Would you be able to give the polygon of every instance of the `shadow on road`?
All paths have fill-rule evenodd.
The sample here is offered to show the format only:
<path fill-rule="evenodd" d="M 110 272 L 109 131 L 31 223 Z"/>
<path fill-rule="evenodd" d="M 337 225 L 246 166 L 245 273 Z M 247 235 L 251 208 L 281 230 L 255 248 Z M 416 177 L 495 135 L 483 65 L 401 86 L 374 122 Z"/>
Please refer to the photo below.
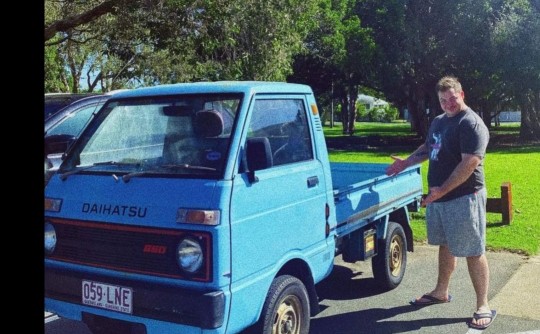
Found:
<path fill-rule="evenodd" d="M 377 308 L 347 313 L 320 318 L 312 319 L 310 329 L 310 334 L 326 334 L 330 333 L 349 334 L 375 333 L 380 334 L 400 333 L 416 331 L 428 327 L 434 327 L 434 333 L 437 327 L 450 324 L 466 322 L 470 318 L 435 318 L 431 317 L 423 319 L 394 321 L 390 320 L 386 320 L 405 313 L 417 311 L 417 307 L 410 305 L 405 305 L 387 309 Z"/>
<path fill-rule="evenodd" d="M 369 297 L 385 293 L 387 291 L 378 286 L 375 279 L 372 276 L 371 272 L 367 272 L 360 271 L 356 272 L 346 266 L 335 265 L 331 274 L 324 280 L 317 285 L 317 291 L 321 302 L 323 299 L 340 300 L 349 300 Z"/>

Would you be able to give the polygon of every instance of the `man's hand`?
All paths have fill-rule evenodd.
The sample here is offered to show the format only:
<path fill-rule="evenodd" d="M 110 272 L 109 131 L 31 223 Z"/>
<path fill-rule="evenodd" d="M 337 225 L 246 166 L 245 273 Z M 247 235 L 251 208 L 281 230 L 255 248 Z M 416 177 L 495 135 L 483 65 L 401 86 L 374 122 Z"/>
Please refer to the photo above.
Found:
<path fill-rule="evenodd" d="M 481 163 L 482 159 L 481 157 L 471 154 L 464 154 L 463 152 L 461 162 L 459 163 L 449 177 L 441 186 L 437 187 L 430 187 L 428 195 L 421 201 L 421 206 L 425 206 L 439 199 L 448 193 L 467 180 L 472 174 L 477 166 Z"/>
<path fill-rule="evenodd" d="M 386 175 L 391 176 L 395 175 L 399 173 L 408 167 L 409 167 L 407 161 L 396 156 L 392 155 L 391 157 L 394 161 L 386 170 Z"/>
<path fill-rule="evenodd" d="M 440 187 L 431 187 L 427 196 L 422 199 L 421 204 L 422 207 L 426 207 L 426 205 L 431 203 L 439 199 L 445 195 L 447 193 Z"/>

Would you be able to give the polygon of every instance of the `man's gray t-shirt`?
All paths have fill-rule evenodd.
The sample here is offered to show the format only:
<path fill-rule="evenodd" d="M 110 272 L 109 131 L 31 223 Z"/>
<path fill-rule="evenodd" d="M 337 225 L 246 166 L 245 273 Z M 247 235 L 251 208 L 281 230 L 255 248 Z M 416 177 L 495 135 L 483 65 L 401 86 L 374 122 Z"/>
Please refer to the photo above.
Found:
<path fill-rule="evenodd" d="M 469 108 L 450 118 L 445 114 L 437 116 L 433 121 L 430 127 L 426 141 L 426 144 L 429 149 L 429 158 L 428 181 L 429 187 L 441 186 L 445 182 L 456 167 L 461 161 L 461 153 L 472 154 L 484 158 L 489 138 L 489 132 L 483 121 L 475 112 Z M 483 159 L 471 176 L 463 183 L 436 202 L 442 202 L 466 195 L 471 194 L 484 187 Z"/>

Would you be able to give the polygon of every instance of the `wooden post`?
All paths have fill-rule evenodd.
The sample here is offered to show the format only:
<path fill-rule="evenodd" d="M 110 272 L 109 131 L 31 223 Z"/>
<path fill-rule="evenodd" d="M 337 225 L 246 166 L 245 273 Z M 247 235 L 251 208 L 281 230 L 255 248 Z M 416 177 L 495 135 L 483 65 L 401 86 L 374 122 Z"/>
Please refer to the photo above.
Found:
<path fill-rule="evenodd" d="M 508 226 L 511 222 L 513 217 L 512 206 L 512 198 L 511 183 L 509 182 L 504 182 L 501 186 L 501 204 L 502 222 Z"/>
<path fill-rule="evenodd" d="M 501 198 L 488 198 L 486 205 L 486 211 L 489 212 L 502 213 L 502 223 L 508 225 L 510 224 L 513 218 L 512 205 L 512 201 L 511 182 L 503 182 L 501 186 Z"/>

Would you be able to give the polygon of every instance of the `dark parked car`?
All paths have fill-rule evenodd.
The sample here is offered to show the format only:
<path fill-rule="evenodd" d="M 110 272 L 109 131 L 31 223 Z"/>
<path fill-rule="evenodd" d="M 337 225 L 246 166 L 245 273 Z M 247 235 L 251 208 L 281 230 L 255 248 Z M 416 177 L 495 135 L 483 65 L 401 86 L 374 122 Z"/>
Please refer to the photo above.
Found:
<path fill-rule="evenodd" d="M 78 100 L 58 111 L 45 120 L 44 128 L 45 144 L 45 178 L 47 182 L 49 176 L 57 170 L 61 162 L 62 155 L 83 130 L 95 112 L 99 110 L 112 95 L 111 93 L 103 95 L 96 95 Z"/>
<path fill-rule="evenodd" d="M 44 119 L 48 118 L 61 109 L 67 106 L 76 101 L 86 97 L 97 95 L 96 93 L 46 93 L 44 97 Z"/>

